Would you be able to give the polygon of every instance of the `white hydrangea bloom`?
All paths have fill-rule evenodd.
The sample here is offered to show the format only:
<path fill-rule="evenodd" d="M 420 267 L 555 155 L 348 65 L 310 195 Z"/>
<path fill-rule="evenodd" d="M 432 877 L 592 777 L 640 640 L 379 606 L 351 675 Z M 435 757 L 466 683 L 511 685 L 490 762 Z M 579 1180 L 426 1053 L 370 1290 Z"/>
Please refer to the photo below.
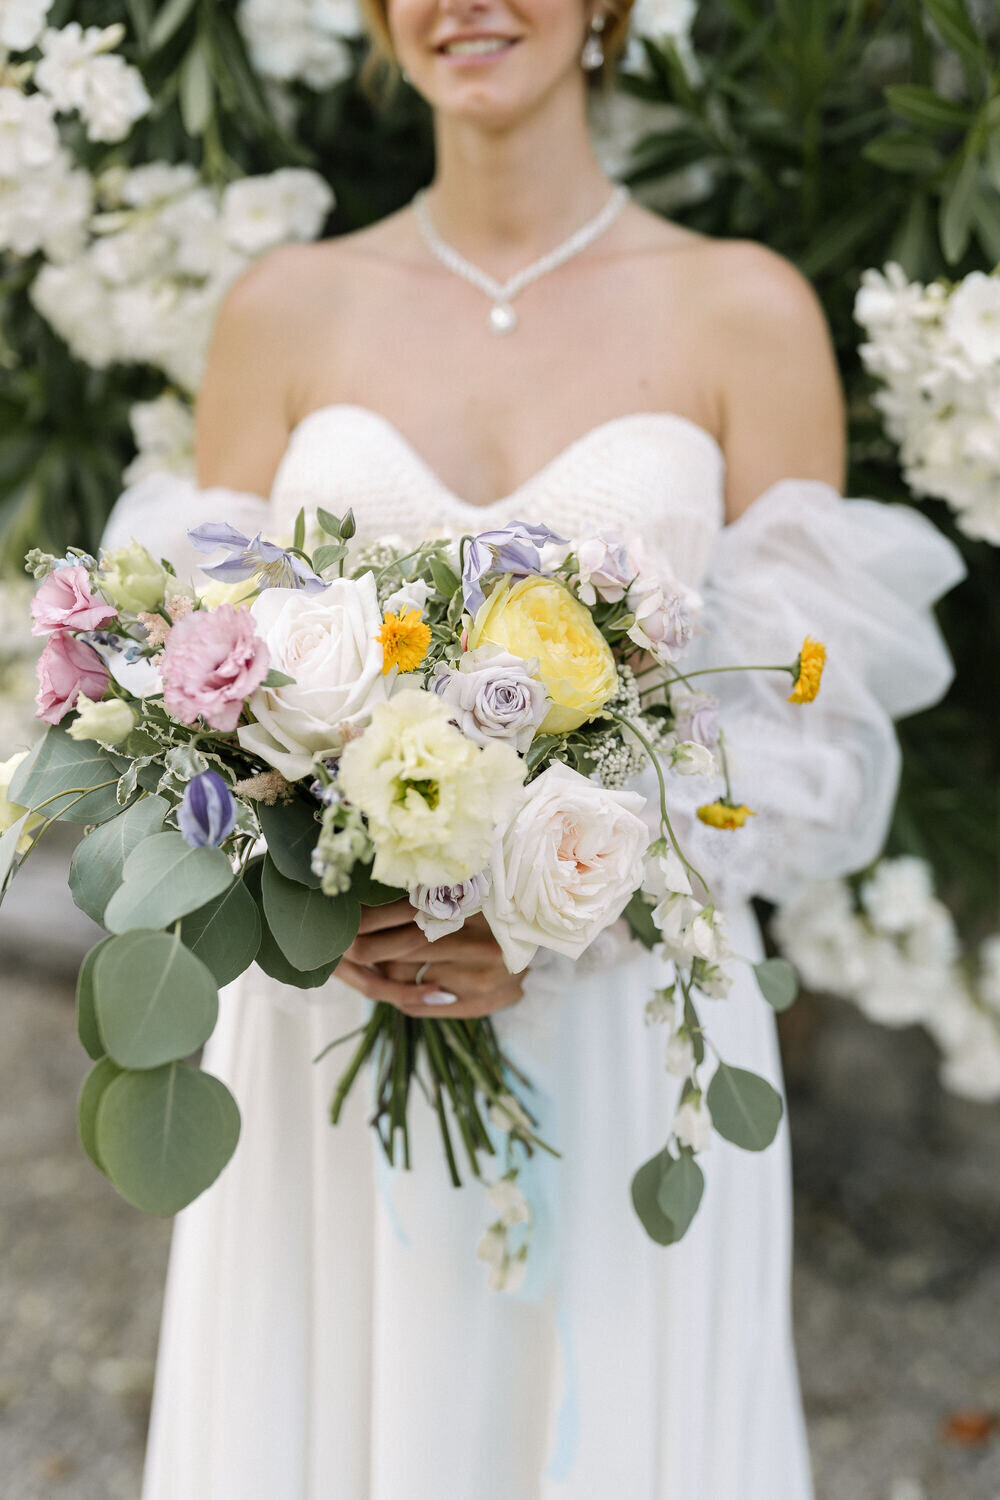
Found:
<path fill-rule="evenodd" d="M 13 85 L 1 85 L 0 90 L 0 179 L 18 179 L 56 161 L 60 147 L 52 103 L 41 94 L 26 95 Z"/>
<path fill-rule="evenodd" d="M 0 47 L 13 51 L 26 51 L 34 46 L 42 31 L 51 0 L 0 0 Z"/>

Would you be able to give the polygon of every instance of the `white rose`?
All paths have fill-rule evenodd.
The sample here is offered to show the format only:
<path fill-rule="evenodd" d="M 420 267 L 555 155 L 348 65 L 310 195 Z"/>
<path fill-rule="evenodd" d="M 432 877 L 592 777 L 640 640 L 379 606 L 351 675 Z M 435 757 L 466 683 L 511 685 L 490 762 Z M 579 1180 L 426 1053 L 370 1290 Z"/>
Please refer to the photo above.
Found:
<path fill-rule="evenodd" d="M 492 864 L 493 884 L 483 908 L 510 971 L 517 973 L 524 969 L 540 946 L 577 959 L 597 935 L 615 921 L 641 881 L 649 831 L 640 815 L 645 803 L 638 793 L 608 790 L 557 762 L 524 789 L 522 803 L 495 846 Z"/>
<path fill-rule="evenodd" d="M 258 722 L 238 729 L 241 746 L 259 756 L 293 782 L 307 775 L 316 757 L 339 753 L 353 726 L 368 718 L 374 705 L 386 701 L 386 680 L 382 673 L 382 647 L 376 638 L 382 624 L 373 575 L 369 573 L 357 580 L 335 579 L 321 595 L 279 588 L 265 590 L 251 606 L 258 632 L 267 644 L 272 667 L 296 680 L 280 688 L 259 688 L 249 703 Z"/>

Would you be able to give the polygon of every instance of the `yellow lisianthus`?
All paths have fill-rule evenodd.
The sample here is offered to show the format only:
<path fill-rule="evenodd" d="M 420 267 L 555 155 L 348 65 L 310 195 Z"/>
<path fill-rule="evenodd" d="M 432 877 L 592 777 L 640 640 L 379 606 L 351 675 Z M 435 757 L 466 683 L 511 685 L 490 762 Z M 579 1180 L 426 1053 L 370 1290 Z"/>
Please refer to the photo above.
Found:
<path fill-rule="evenodd" d="M 787 701 L 795 703 L 804 703 L 813 701 L 818 693 L 826 656 L 826 649 L 823 643 L 807 635 L 795 664 L 796 675 L 793 690 Z"/>
<path fill-rule="evenodd" d="M 744 804 L 734 804 L 721 799 L 714 802 L 697 807 L 697 817 L 706 825 L 721 829 L 732 830 L 743 826 L 747 818 L 757 815 Z"/>
<path fill-rule="evenodd" d="M 468 638 L 472 650 L 484 643 L 494 644 L 519 658 L 538 661 L 537 675 L 548 690 L 552 705 L 540 726 L 540 733 L 562 733 L 574 729 L 595 716 L 618 689 L 616 665 L 610 648 L 587 610 L 559 580 L 530 575 L 512 584 L 508 577 L 496 585 L 475 616 Z"/>

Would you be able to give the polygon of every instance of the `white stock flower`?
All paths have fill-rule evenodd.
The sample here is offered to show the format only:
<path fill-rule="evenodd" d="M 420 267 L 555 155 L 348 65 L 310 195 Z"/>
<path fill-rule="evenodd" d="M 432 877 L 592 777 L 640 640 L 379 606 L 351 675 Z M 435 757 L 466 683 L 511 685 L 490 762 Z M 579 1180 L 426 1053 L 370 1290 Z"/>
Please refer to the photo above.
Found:
<path fill-rule="evenodd" d="M 41 249 L 51 261 L 65 262 L 80 254 L 86 241 L 86 226 L 91 213 L 93 197 L 92 179 L 85 170 L 71 168 L 68 152 L 61 152 L 48 164 L 19 179 L 0 181 L 0 248 L 10 249 L 17 255 L 28 256 Z"/>
<path fill-rule="evenodd" d="M 876 930 L 888 933 L 900 933 L 922 922 L 933 897 L 932 871 L 926 861 L 914 856 L 881 859 L 870 878 L 862 883 L 860 895 L 863 906 Z"/>
<path fill-rule="evenodd" d="M 596 936 L 615 921 L 642 879 L 642 857 L 648 844 L 648 829 L 640 815 L 645 801 L 638 793 L 607 790 L 560 763 L 554 763 L 524 789 L 518 809 L 497 840 L 492 859 L 493 885 L 483 907 L 510 972 L 521 973 L 540 947 L 577 959 Z"/>
<path fill-rule="evenodd" d="M 25 51 L 33 47 L 41 34 L 52 0 L 0 0 L 0 47 L 13 51 Z"/>
<path fill-rule="evenodd" d="M 88 68 L 86 101 L 79 109 L 85 121 L 89 141 L 111 143 L 124 140 L 138 119 L 146 115 L 152 107 L 152 101 L 139 71 L 118 55 L 96 57 Z"/>
<path fill-rule="evenodd" d="M 94 368 L 104 368 L 119 358 L 120 340 L 112 298 L 107 286 L 85 256 L 64 265 L 45 264 L 31 283 L 29 295 L 37 309 L 69 346 L 74 355 Z"/>
<path fill-rule="evenodd" d="M 316 173 L 306 169 L 284 168 L 263 176 L 243 178 L 228 185 L 223 194 L 221 210 L 224 229 L 228 242 L 237 249 L 251 255 L 255 255 L 288 239 L 311 240 L 317 235 L 333 203 L 333 194 L 327 183 Z"/>
<path fill-rule="evenodd" d="M 393 613 L 399 616 L 413 609 L 422 614 L 428 598 L 433 591 L 430 585 L 420 579 L 405 582 L 383 601 L 383 614 Z"/>
<path fill-rule="evenodd" d="M 0 178 L 17 179 L 53 162 L 59 150 L 59 138 L 51 102 L 40 94 L 26 95 L 13 85 L 0 85 Z"/>
<path fill-rule="evenodd" d="M 951 295 L 944 318 L 945 329 L 972 362 L 979 367 L 996 367 L 1000 360 L 1000 277 L 975 270 L 965 276 Z"/>
<path fill-rule="evenodd" d="M 674 1076 L 685 1078 L 690 1076 L 695 1066 L 695 1056 L 692 1038 L 682 1027 L 672 1032 L 665 1049 L 665 1066 L 668 1073 Z"/>
<path fill-rule="evenodd" d="M 122 202 L 137 207 L 147 207 L 174 199 L 196 188 L 199 180 L 197 169 L 189 163 L 176 163 L 164 161 L 150 161 L 131 168 L 124 173 L 118 185 L 118 193 Z"/>
<path fill-rule="evenodd" d="M 690 1098 L 679 1105 L 674 1117 L 672 1128 L 680 1144 L 689 1148 L 696 1153 L 706 1149 L 711 1145 L 712 1118 L 708 1107 L 703 1098 Z"/>
<path fill-rule="evenodd" d="M 501 1268 L 506 1257 L 507 1245 L 507 1238 L 501 1229 L 490 1227 L 483 1232 L 476 1246 L 476 1254 L 478 1259 L 490 1268 Z"/>
<path fill-rule="evenodd" d="M 514 1180 L 502 1178 L 489 1187 L 488 1196 L 491 1204 L 496 1211 L 503 1226 L 509 1228 L 522 1223 L 531 1223 L 531 1213 L 525 1196 Z"/>
<path fill-rule="evenodd" d="M 453 725 L 448 707 L 434 695 L 420 688 L 405 688 L 372 708 L 369 728 L 343 748 L 338 783 L 345 796 L 365 814 L 375 849 L 374 878 L 387 884 L 408 889 L 418 885 L 458 884 L 484 868 L 488 861 L 497 825 L 505 823 L 517 801 L 525 767 L 510 745 L 495 741 L 479 748 Z"/>
<path fill-rule="evenodd" d="M 676 743 L 671 752 L 670 766 L 677 773 L 687 776 L 710 776 L 715 774 L 717 767 L 716 758 L 712 750 L 698 741 L 690 740 Z"/>
<path fill-rule="evenodd" d="M 60 28 L 45 28 L 39 43 L 43 55 L 35 70 L 34 81 L 60 112 L 77 111 L 85 123 L 91 141 L 115 142 L 125 139 L 135 122 L 150 110 L 152 102 L 140 73 L 120 56 L 110 54 L 124 36 L 124 26 L 117 24 L 104 28 L 92 27 L 82 28 L 78 22 L 70 22 Z"/>
<path fill-rule="evenodd" d="M 268 588 L 259 595 L 251 607 L 258 633 L 267 645 L 271 667 L 295 679 L 283 687 L 257 689 L 249 703 L 258 722 L 238 728 L 239 743 L 293 781 L 305 777 L 317 756 L 330 756 L 341 750 L 353 729 L 368 718 L 374 706 L 386 700 L 386 680 L 382 673 L 382 649 L 376 637 L 382 624 L 372 574 L 365 574 L 359 580 L 335 579 L 323 593 L 312 594 L 285 588 Z"/>
<path fill-rule="evenodd" d="M 348 0 L 241 0 L 237 13 L 238 23 L 244 35 L 256 72 L 279 83 L 299 79 L 315 90 L 327 89 L 350 76 L 354 67 L 352 53 L 343 38 L 360 33 L 361 27 L 357 8 Z"/>
<path fill-rule="evenodd" d="M 130 410 L 129 417 L 138 452 L 122 474 L 124 483 L 131 486 L 151 472 L 168 472 L 187 477 L 194 474 L 194 416 L 192 406 L 171 392 L 166 392 L 151 401 L 134 403 Z"/>

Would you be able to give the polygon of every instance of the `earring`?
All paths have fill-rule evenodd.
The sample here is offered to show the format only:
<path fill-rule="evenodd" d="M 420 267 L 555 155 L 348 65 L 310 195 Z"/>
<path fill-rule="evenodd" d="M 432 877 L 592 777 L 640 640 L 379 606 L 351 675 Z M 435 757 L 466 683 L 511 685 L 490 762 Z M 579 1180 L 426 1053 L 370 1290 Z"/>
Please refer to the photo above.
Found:
<path fill-rule="evenodd" d="M 593 71 L 600 68 L 604 62 L 604 53 L 600 34 L 603 30 L 605 25 L 605 16 L 598 12 L 591 20 L 590 27 L 583 46 L 580 59 L 583 69 L 587 71 Z"/>

